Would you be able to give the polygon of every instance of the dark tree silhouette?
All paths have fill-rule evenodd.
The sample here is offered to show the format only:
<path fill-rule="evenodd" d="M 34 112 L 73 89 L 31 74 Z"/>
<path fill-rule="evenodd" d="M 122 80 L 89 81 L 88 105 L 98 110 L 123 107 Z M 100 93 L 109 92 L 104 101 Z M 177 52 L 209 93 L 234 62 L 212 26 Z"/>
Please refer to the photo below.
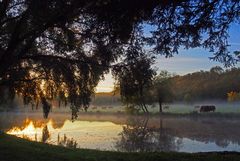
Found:
<path fill-rule="evenodd" d="M 145 99 L 145 90 L 149 88 L 151 85 L 152 80 L 155 73 L 154 69 L 150 68 L 153 62 L 153 57 L 147 57 L 144 52 L 139 45 L 135 43 L 135 45 L 129 47 L 126 51 L 126 57 L 121 65 L 114 68 L 113 70 L 113 74 L 118 82 L 118 84 L 120 88 L 120 92 L 122 99 L 122 101 L 126 104 L 128 109 L 129 108 L 140 107 L 144 112 L 148 112 Z"/>
<path fill-rule="evenodd" d="M 94 89 L 104 74 L 108 72 L 114 62 L 124 55 L 124 50 L 130 45 L 132 41 L 141 38 L 142 47 L 147 44 L 152 51 L 169 57 L 178 52 L 179 47 L 183 46 L 187 48 L 198 47 L 203 47 L 209 49 L 214 52 L 213 59 L 223 62 L 227 65 L 232 64 L 239 60 L 239 54 L 230 54 L 227 50 L 228 43 L 227 40 L 228 35 L 227 31 L 231 22 L 239 22 L 239 12 L 240 2 L 236 0 L 208 0 L 204 1 L 200 0 L 189 0 L 181 1 L 175 0 L 167 1 L 145 0 L 131 1 L 125 0 L 117 1 L 113 0 L 105 1 L 101 0 L 97 1 L 93 0 L 21 0 L 2 0 L 0 3 L 0 84 L 4 90 L 7 89 L 12 97 L 16 92 L 23 97 L 25 103 L 35 102 L 52 99 L 64 92 L 64 102 L 70 102 L 73 109 L 87 108 L 90 100 L 90 96 L 94 93 Z M 143 26 L 148 24 L 154 28 L 150 35 L 139 31 L 143 31 Z"/>

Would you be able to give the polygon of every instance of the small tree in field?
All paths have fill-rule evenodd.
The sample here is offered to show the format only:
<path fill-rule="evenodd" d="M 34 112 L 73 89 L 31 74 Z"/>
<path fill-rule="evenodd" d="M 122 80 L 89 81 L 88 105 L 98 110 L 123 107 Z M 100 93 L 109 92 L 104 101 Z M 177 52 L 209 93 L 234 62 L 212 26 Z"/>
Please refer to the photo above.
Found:
<path fill-rule="evenodd" d="M 150 86 L 152 82 L 152 79 L 155 73 L 153 69 L 151 69 L 151 59 L 144 56 L 144 57 L 140 56 L 133 64 L 129 64 L 120 69 L 119 68 L 117 79 L 119 82 L 121 98 L 123 102 L 128 106 L 126 107 L 137 108 L 135 107 L 142 109 L 142 111 L 148 113 L 148 110 L 146 104 L 146 91 Z"/>
<path fill-rule="evenodd" d="M 186 93 L 183 98 L 184 102 L 188 103 L 189 104 L 193 103 L 192 102 L 192 97 L 190 93 Z"/>
<path fill-rule="evenodd" d="M 227 92 L 227 97 L 229 98 L 227 98 L 229 102 L 238 101 L 240 100 L 240 91 L 239 93 L 232 91 L 228 93 Z"/>
<path fill-rule="evenodd" d="M 172 75 L 166 71 L 161 71 L 159 75 L 155 77 L 154 81 L 153 82 L 153 88 L 152 86 L 154 100 L 158 102 L 159 106 L 159 112 L 162 113 L 162 107 L 163 103 L 171 101 L 173 96 L 171 86 L 171 82 L 170 77 L 171 79 Z"/>

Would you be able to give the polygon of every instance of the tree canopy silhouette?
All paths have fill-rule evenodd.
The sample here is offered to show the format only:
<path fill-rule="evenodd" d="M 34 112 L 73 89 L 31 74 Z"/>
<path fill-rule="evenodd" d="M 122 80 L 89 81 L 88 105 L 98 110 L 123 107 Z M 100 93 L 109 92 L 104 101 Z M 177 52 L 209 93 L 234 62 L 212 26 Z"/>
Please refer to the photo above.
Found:
<path fill-rule="evenodd" d="M 151 68 L 151 66 L 154 60 L 154 57 L 146 55 L 145 50 L 144 52 L 139 44 L 140 43 L 135 42 L 134 45 L 129 46 L 126 50 L 126 54 L 123 63 L 113 68 L 113 75 L 114 75 L 119 87 L 122 100 L 127 106 L 127 108 L 132 108 L 137 106 L 137 107 L 141 108 L 144 112 L 148 112 L 148 110 L 146 104 L 146 99 L 145 101 L 146 94 L 145 90 L 147 90 L 151 85 L 153 78 L 155 74 L 155 70 Z"/>
<path fill-rule="evenodd" d="M 213 59 L 229 65 L 239 61 L 239 56 L 238 51 L 232 54 L 228 52 L 228 35 L 227 31 L 231 23 L 235 22 L 239 23 L 240 2 L 237 0 L 185 0 L 181 1 L 177 0 L 162 1 L 154 0 L 135 0 L 131 1 L 125 0 L 33 0 L 0 0 L 0 81 L 1 89 L 8 90 L 9 95 L 12 96 L 17 93 L 24 98 L 25 103 L 36 102 L 47 99 L 58 98 L 62 98 L 66 101 L 70 102 L 75 112 L 82 107 L 86 109 L 96 86 L 105 73 L 107 73 L 112 66 L 117 66 L 116 62 L 121 58 L 126 56 L 126 50 L 135 39 L 141 40 L 141 48 L 148 46 L 152 52 L 170 57 L 174 54 L 178 53 L 178 49 L 182 46 L 186 48 L 203 47 L 214 52 Z M 150 25 L 152 29 L 151 34 L 144 34 L 144 27 L 145 25 Z M 129 64 L 126 61 L 124 65 Z"/>

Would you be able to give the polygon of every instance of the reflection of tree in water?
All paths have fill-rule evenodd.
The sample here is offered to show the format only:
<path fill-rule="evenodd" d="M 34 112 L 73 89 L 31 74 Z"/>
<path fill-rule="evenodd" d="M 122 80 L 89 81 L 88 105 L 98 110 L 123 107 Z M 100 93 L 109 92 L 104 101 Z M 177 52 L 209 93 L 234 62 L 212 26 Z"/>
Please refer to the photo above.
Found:
<path fill-rule="evenodd" d="M 221 118 L 214 118 L 209 119 L 209 118 L 202 119 L 196 118 L 191 120 L 193 125 L 191 126 L 192 128 L 191 130 L 198 134 L 197 135 L 193 135 L 189 129 L 185 127 L 183 131 L 182 137 L 186 137 L 192 140 L 198 141 L 207 144 L 213 143 L 217 145 L 218 147 L 225 148 L 229 146 L 231 144 L 236 144 L 240 145 L 240 138 L 239 140 L 240 128 L 238 122 L 232 120 L 228 120 L 223 117 Z"/>
<path fill-rule="evenodd" d="M 68 139 L 65 133 L 63 137 L 61 138 L 59 134 L 58 133 L 58 137 L 57 144 L 64 147 L 73 148 L 77 148 L 77 142 L 72 138 L 70 139 L 69 137 Z"/>
<path fill-rule="evenodd" d="M 121 140 L 117 142 L 117 143 L 116 147 L 121 151 L 145 151 L 145 149 L 149 149 L 151 142 L 149 139 L 151 138 L 152 132 L 146 127 L 147 125 L 148 119 L 145 119 L 141 121 L 143 122 L 138 122 L 138 120 L 130 120 L 132 125 L 123 126 L 123 132 L 120 133 L 121 137 Z"/>
<path fill-rule="evenodd" d="M 176 138 L 176 133 L 175 135 L 172 129 L 163 127 L 163 121 L 164 120 L 160 119 L 160 126 L 158 130 L 154 132 L 156 133 L 155 136 L 156 138 L 155 151 L 178 151 L 179 148 L 182 142 L 182 140 Z"/>
<path fill-rule="evenodd" d="M 57 145 L 66 147 L 71 148 L 77 148 L 77 143 L 73 138 L 69 139 L 71 138 L 66 138 L 68 137 L 64 134 L 65 135 L 61 138 L 59 134 L 58 133 L 57 144 Z M 46 142 L 51 143 L 47 141 L 49 140 L 51 135 L 48 129 L 48 127 L 46 124 L 42 130 L 42 136 L 40 142 L 46 143 L 48 143 Z M 24 135 L 21 137 L 31 140 L 30 138 L 25 135 Z M 37 136 L 37 135 L 36 133 L 34 137 L 35 141 L 38 141 Z"/>
<path fill-rule="evenodd" d="M 46 143 L 47 141 L 50 137 L 50 135 L 47 125 L 45 126 L 44 127 L 42 131 L 42 137 L 41 142 L 42 142 Z"/>
<path fill-rule="evenodd" d="M 21 138 L 28 140 L 30 140 L 32 139 L 28 136 L 24 134 L 23 134 Z"/>
<path fill-rule="evenodd" d="M 216 140 L 215 144 L 216 142 L 216 146 L 217 144 L 219 147 L 226 148 L 230 143 L 230 141 L 226 139 L 221 139 L 223 140 Z"/>
<path fill-rule="evenodd" d="M 166 128 L 164 128 L 162 123 L 162 119 L 161 118 L 159 128 L 150 128 L 146 125 L 148 125 L 148 117 L 145 118 L 141 120 L 138 119 L 134 120 L 130 120 L 130 123 L 126 126 L 123 127 L 123 131 L 120 133 L 121 139 L 117 142 L 116 147 L 117 149 L 121 151 L 136 152 L 142 151 L 146 152 L 153 151 L 177 151 L 181 143 L 181 140 L 176 140 L 170 129 Z"/>

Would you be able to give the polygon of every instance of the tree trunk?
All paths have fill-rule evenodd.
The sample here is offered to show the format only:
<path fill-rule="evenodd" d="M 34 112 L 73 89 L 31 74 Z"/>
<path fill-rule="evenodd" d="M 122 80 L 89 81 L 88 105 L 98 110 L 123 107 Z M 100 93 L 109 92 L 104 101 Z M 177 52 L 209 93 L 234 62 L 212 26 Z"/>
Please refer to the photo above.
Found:
<path fill-rule="evenodd" d="M 147 114 L 149 113 L 149 112 L 145 104 L 143 104 L 144 107 Z"/>
<path fill-rule="evenodd" d="M 163 102 L 159 101 L 159 112 L 162 113 L 162 103 Z"/>
<path fill-rule="evenodd" d="M 146 113 L 146 111 L 143 105 L 141 103 L 140 106 L 143 112 Z"/>

